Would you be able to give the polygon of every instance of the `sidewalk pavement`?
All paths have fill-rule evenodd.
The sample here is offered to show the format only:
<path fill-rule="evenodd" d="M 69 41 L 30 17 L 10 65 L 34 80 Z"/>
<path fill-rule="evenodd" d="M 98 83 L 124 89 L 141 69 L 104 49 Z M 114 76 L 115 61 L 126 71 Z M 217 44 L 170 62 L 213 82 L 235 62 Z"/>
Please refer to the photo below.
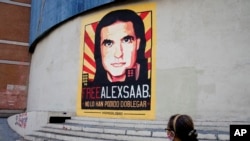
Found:
<path fill-rule="evenodd" d="M 10 128 L 7 122 L 7 118 L 0 118 L 0 141 L 19 141 L 23 138 L 14 131 Z"/>

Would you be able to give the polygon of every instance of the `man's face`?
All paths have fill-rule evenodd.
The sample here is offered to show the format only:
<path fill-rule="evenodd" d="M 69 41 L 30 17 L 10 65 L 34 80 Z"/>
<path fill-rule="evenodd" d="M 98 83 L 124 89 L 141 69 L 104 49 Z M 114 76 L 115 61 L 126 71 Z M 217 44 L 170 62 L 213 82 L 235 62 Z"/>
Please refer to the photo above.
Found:
<path fill-rule="evenodd" d="M 140 39 L 137 39 L 134 31 L 132 22 L 121 22 L 119 21 L 109 26 L 103 27 L 101 31 L 101 40 L 100 45 L 101 49 L 102 63 L 104 67 L 105 70 L 112 76 L 121 76 L 125 75 L 125 71 L 126 69 L 135 67 L 137 55 L 137 50 L 139 49 Z"/>

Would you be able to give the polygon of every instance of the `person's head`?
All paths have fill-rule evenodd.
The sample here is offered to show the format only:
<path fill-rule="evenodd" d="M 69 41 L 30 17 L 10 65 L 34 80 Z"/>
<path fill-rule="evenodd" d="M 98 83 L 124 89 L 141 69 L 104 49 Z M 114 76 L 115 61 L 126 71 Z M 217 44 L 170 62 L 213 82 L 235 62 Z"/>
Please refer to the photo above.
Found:
<path fill-rule="evenodd" d="M 194 130 L 194 125 L 193 121 L 191 117 L 187 115 L 176 114 L 176 115 L 171 116 L 168 122 L 167 128 L 166 129 L 168 138 L 173 141 L 198 141 L 197 137 L 197 133 L 195 129 Z"/>
<path fill-rule="evenodd" d="M 95 34 L 95 52 L 94 56 L 96 61 L 96 77 L 102 77 L 102 80 L 106 76 L 113 76 L 119 78 L 124 78 L 126 75 L 126 69 L 135 68 L 136 63 L 140 63 L 139 60 L 145 60 L 144 54 L 145 50 L 145 43 L 146 45 L 144 26 L 142 19 L 133 11 L 125 9 L 126 10 L 119 10 L 113 11 L 105 15 L 100 21 L 97 26 Z"/>

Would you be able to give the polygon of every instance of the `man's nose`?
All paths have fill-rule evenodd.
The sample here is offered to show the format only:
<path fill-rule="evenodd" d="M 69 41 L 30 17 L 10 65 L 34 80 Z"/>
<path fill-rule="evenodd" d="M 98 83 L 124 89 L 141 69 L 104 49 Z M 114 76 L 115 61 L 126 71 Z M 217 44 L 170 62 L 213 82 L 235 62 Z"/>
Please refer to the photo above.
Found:
<path fill-rule="evenodd" d="M 118 45 L 115 47 L 115 51 L 114 55 L 117 59 L 118 58 L 122 57 L 123 53 L 122 46 L 120 45 Z"/>

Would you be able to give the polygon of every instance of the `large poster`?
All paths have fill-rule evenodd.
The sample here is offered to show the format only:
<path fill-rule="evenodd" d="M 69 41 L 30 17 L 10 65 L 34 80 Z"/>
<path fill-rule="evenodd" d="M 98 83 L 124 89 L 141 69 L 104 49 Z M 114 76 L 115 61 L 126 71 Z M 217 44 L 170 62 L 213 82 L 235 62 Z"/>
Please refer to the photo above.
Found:
<path fill-rule="evenodd" d="M 80 89 L 77 101 L 77 115 L 85 116 L 121 118 L 140 119 L 154 119 L 155 111 L 155 29 L 155 5 L 151 3 L 144 3 L 146 4 L 134 5 L 125 5 L 97 12 L 90 15 L 84 16 L 82 23 L 82 39 L 81 44 L 82 60 Z"/>

